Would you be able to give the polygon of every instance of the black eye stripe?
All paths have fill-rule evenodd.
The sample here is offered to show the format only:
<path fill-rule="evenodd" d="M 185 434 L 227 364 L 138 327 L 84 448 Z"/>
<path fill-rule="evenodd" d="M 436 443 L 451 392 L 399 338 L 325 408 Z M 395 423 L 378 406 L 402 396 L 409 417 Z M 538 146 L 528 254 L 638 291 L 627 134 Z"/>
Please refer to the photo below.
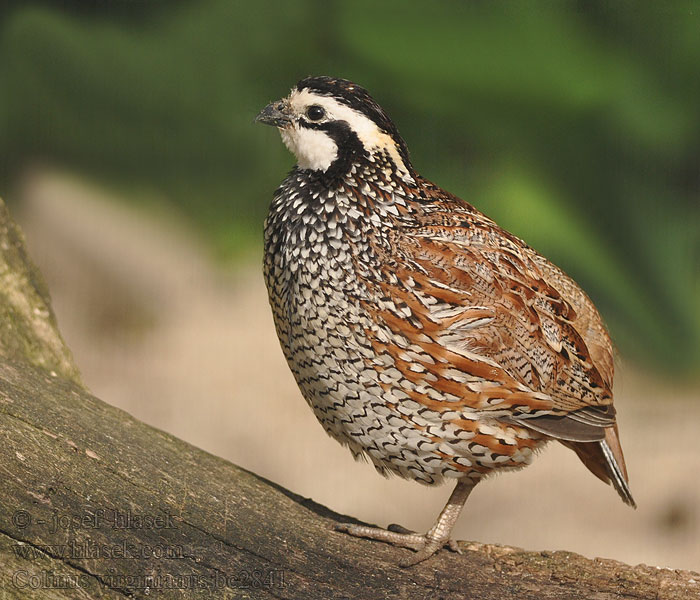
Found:
<path fill-rule="evenodd" d="M 395 125 L 384 111 L 374 100 L 366 89 L 352 82 L 341 79 L 321 76 L 303 78 L 297 84 L 296 88 L 299 92 L 306 90 L 319 95 L 333 99 L 359 112 L 370 119 L 383 131 L 389 134 L 394 140 L 404 164 L 409 165 L 410 161 L 408 148 Z"/>

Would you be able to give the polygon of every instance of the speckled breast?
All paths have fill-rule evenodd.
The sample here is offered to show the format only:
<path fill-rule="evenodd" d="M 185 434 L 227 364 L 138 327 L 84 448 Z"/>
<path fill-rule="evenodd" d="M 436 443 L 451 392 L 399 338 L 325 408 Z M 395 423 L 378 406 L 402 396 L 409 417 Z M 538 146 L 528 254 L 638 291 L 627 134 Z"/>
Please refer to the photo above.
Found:
<path fill-rule="evenodd" d="M 285 182 L 274 199 L 265 227 L 265 275 L 276 328 L 287 361 L 305 398 L 328 433 L 359 454 L 372 445 L 372 436 L 366 431 L 377 424 L 375 415 L 368 411 L 368 390 L 374 370 L 367 366 L 374 356 L 363 330 L 373 325 L 360 306 L 360 300 L 370 300 L 370 292 L 356 274 L 352 255 L 366 249 L 358 213 L 345 198 L 323 192 L 322 198 L 311 188 L 305 190 L 296 179 Z"/>
<path fill-rule="evenodd" d="M 264 272 L 276 328 L 284 354 L 304 397 L 327 432 L 350 449 L 355 456 L 366 455 L 381 473 L 390 472 L 428 484 L 441 482 L 445 478 L 469 477 L 478 479 L 498 464 L 498 457 L 477 441 L 479 437 L 499 445 L 499 438 L 514 438 L 513 427 L 497 424 L 480 422 L 474 414 L 460 415 L 474 423 L 473 429 L 456 426 L 454 417 L 447 419 L 432 411 L 424 411 L 404 393 L 399 379 L 388 382 L 385 374 L 395 372 L 391 354 L 378 355 L 367 333 L 386 326 L 376 322 L 364 307 L 381 302 L 371 279 L 381 277 L 380 258 L 375 248 L 382 246 L 381 233 L 391 227 L 388 222 L 378 227 L 378 215 L 357 204 L 357 196 L 338 191 L 316 190 L 303 171 L 295 170 L 277 191 L 265 224 Z M 532 452 L 525 447 L 517 466 L 529 464 Z M 479 425 L 488 430 L 488 435 L 479 436 Z M 395 333 L 387 329 L 383 335 L 388 338 Z"/>

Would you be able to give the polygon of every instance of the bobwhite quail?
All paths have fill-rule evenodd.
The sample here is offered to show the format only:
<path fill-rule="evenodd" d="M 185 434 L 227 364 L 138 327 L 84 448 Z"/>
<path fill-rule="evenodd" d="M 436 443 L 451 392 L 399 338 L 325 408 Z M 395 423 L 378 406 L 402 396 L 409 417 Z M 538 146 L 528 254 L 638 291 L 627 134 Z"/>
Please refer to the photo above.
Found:
<path fill-rule="evenodd" d="M 492 472 L 524 468 L 547 441 L 556 440 L 574 450 L 589 470 L 615 488 L 625 503 L 633 506 L 612 403 L 613 357 L 610 337 L 592 301 L 563 271 L 470 205 L 420 176 L 411 165 L 408 149 L 393 122 L 365 89 L 349 81 L 325 76 L 302 79 L 286 98 L 267 105 L 255 120 L 275 127 L 298 162 L 274 195 L 265 226 L 264 273 L 280 345 L 302 393 L 326 432 L 358 456 L 368 458 L 382 475 L 392 473 L 433 486 L 451 478 L 457 486 L 433 527 L 425 535 L 354 525 L 338 525 L 340 531 L 417 550 L 403 566 L 423 561 L 445 545 L 457 549 L 449 535 L 472 488 Z"/>

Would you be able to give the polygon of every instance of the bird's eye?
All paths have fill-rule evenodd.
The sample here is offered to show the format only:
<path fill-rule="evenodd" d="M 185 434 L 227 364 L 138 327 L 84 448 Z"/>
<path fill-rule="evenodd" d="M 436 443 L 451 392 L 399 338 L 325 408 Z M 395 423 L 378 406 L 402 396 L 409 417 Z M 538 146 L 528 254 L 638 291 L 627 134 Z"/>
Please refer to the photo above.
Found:
<path fill-rule="evenodd" d="M 322 119 L 325 115 L 325 109 L 318 105 L 312 105 L 307 108 L 306 112 L 306 116 L 312 121 L 318 121 Z"/>

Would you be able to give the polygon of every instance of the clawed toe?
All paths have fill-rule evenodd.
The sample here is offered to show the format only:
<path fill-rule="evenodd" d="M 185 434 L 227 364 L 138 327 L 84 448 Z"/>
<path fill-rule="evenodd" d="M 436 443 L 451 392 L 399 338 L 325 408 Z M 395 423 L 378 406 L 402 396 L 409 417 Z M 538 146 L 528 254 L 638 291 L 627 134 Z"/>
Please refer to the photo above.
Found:
<path fill-rule="evenodd" d="M 416 534 L 417 532 L 406 528 L 399 524 L 391 523 L 393 524 L 389 524 L 387 528 L 389 531 L 401 534 Z"/>
<path fill-rule="evenodd" d="M 416 554 L 400 561 L 398 566 L 405 567 L 412 566 L 427 559 L 446 545 L 450 550 L 461 553 L 456 541 L 449 539 L 440 539 L 432 537 L 428 534 L 423 535 L 412 532 L 398 525 L 392 525 L 387 529 L 344 523 L 335 525 L 335 531 L 343 532 L 353 536 L 367 538 L 386 542 L 396 546 L 414 550 Z"/>
<path fill-rule="evenodd" d="M 335 530 L 346 533 L 355 537 L 359 537 L 377 540 L 386 542 L 396 546 L 419 550 L 424 544 L 424 536 L 414 533 L 401 533 L 385 529 L 360 525 L 343 523 L 335 525 Z"/>
<path fill-rule="evenodd" d="M 420 536 L 422 540 L 422 544 L 419 548 L 415 548 L 416 554 L 401 560 L 398 565 L 403 568 L 415 565 L 427 559 L 444 547 L 459 554 L 463 554 L 457 542 L 451 538 L 446 540 L 442 539 L 434 539 L 427 536 Z"/>
<path fill-rule="evenodd" d="M 427 559 L 445 546 L 455 552 L 462 554 L 457 542 L 450 538 L 450 534 L 464 504 L 475 484 L 469 481 L 459 481 L 434 526 L 424 535 L 418 534 L 395 524 L 390 525 L 387 529 L 344 523 L 335 525 L 336 530 L 353 536 L 367 538 L 386 542 L 396 546 L 412 549 L 416 554 L 399 562 L 399 566 L 406 567 L 414 565 Z"/>

